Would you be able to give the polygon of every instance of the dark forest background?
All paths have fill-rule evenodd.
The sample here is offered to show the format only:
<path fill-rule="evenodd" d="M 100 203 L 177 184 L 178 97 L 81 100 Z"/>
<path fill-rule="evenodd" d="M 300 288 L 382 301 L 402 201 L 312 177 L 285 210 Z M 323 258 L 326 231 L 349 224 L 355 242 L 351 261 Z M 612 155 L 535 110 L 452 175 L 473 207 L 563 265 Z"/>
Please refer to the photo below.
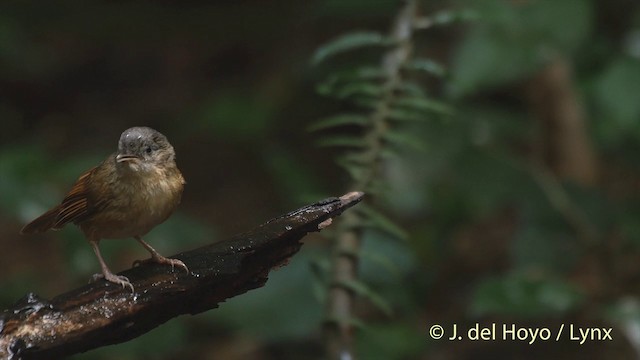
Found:
<path fill-rule="evenodd" d="M 418 76 L 414 80 L 452 113 L 399 125 L 400 131 L 411 134 L 413 147 L 386 161 L 380 175 L 387 186 L 374 205 L 408 234 L 404 242 L 389 238 L 384 231 L 365 230 L 360 276 L 390 312 L 386 314 L 365 295 L 357 304 L 358 333 L 356 346 L 360 359 L 524 359 L 555 358 L 636 359 L 640 354 L 640 5 L 633 0 L 437 0 L 419 2 L 421 16 L 444 11 L 470 11 L 474 17 L 415 32 L 413 54 L 435 60 L 445 68 L 443 77 Z M 316 145 L 326 134 L 308 130 L 322 118 L 342 111 L 349 105 L 315 91 L 321 81 L 344 67 L 379 58 L 385 49 L 353 49 L 316 66 L 312 64 L 313 54 L 331 39 L 356 31 L 388 32 L 400 2 L 391 0 L 260 1 L 1 1 L 0 5 L 0 310 L 30 291 L 47 298 L 84 283 L 100 268 L 89 246 L 75 227 L 27 238 L 17 234 L 24 224 L 61 200 L 77 176 L 115 150 L 120 133 L 130 126 L 147 125 L 164 133 L 174 145 L 187 185 L 179 211 L 144 238 L 166 255 L 227 238 L 311 201 L 347 192 L 349 175 L 333 162 L 343 149 Z M 322 359 L 323 285 L 313 270 L 328 261 L 330 240 L 314 233 L 288 265 L 271 274 L 266 286 L 225 302 L 219 309 L 172 321 L 135 340 L 73 357 L 79 359 Z M 434 324 L 465 329 L 476 324 L 558 329 L 560 324 L 612 328 L 613 341 L 538 341 L 532 345 L 518 341 L 434 341 L 427 331 Z M 132 240 L 102 241 L 103 254 L 115 272 L 148 254 Z M 355 133 L 350 127 L 330 131 Z"/>

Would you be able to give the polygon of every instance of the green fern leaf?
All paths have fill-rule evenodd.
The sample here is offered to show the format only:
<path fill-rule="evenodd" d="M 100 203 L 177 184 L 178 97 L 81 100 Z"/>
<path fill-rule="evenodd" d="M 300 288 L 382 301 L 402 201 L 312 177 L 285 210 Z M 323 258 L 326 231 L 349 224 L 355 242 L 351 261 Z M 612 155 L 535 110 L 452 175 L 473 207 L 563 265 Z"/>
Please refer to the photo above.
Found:
<path fill-rule="evenodd" d="M 408 108 L 420 111 L 424 111 L 437 113 L 445 115 L 452 115 L 453 111 L 450 106 L 442 102 L 427 98 L 423 97 L 399 97 L 394 103 L 395 106 L 401 107 Z"/>
<path fill-rule="evenodd" d="M 368 286 L 368 285 L 361 281 L 355 280 L 345 280 L 335 284 L 344 287 L 352 291 L 356 294 L 368 300 L 369 301 L 386 315 L 392 317 L 393 311 L 389 303 L 381 296 Z"/>
<path fill-rule="evenodd" d="M 359 152 L 349 152 L 337 158 L 339 160 L 345 163 L 349 163 L 359 165 L 368 166 L 369 161 L 371 160 L 369 155 L 367 154 L 369 153 Z"/>
<path fill-rule="evenodd" d="M 418 29 L 424 29 L 429 28 L 435 26 L 439 26 L 448 25 L 455 22 L 471 21 L 476 20 L 480 17 L 478 12 L 468 9 L 466 9 L 461 11 L 459 10 L 452 11 L 448 10 L 441 11 L 430 16 L 417 19 L 414 25 Z"/>
<path fill-rule="evenodd" d="M 403 158 L 403 155 L 399 153 L 396 149 L 389 147 L 383 147 L 380 152 L 380 155 L 382 159 L 396 161 L 399 159 Z"/>
<path fill-rule="evenodd" d="M 405 68 L 412 70 L 422 71 L 434 76 L 439 77 L 443 77 L 447 75 L 446 69 L 440 64 L 432 60 L 428 59 L 415 59 L 408 63 Z"/>
<path fill-rule="evenodd" d="M 366 170 L 366 167 L 356 163 L 347 160 L 346 161 L 344 157 L 340 157 L 335 160 L 335 163 L 349 173 L 350 177 L 357 181 L 363 178 Z"/>
<path fill-rule="evenodd" d="M 421 121 L 430 120 L 430 117 L 426 114 L 422 112 L 418 112 L 407 109 L 397 108 L 396 109 L 392 109 L 388 112 L 387 117 L 388 119 L 396 121 Z"/>
<path fill-rule="evenodd" d="M 322 138 L 317 141 L 318 146 L 327 147 L 349 147 L 362 148 L 366 146 L 366 143 L 362 137 L 353 136 L 345 135 L 336 135 Z"/>
<path fill-rule="evenodd" d="M 359 80 L 382 80 L 386 78 L 386 74 L 380 67 L 372 66 L 361 66 L 354 69 L 344 70 L 337 73 L 332 76 L 336 79 L 335 80 L 347 82 Z"/>
<path fill-rule="evenodd" d="M 316 280 L 311 282 L 311 289 L 313 296 L 318 303 L 323 303 L 326 301 L 327 295 L 327 285 L 321 282 L 316 279 L 313 280 Z"/>
<path fill-rule="evenodd" d="M 405 95 L 419 97 L 424 97 L 427 95 L 426 94 L 423 88 L 419 85 L 413 82 L 405 81 L 404 81 L 396 87 L 397 90 L 401 92 Z"/>
<path fill-rule="evenodd" d="M 394 131 L 392 130 L 387 132 L 383 135 L 384 139 L 389 143 L 393 145 L 407 148 L 422 152 L 426 150 L 426 142 L 422 139 L 416 138 L 412 133 L 399 131 Z"/>
<path fill-rule="evenodd" d="M 401 272 L 398 266 L 388 257 L 383 254 L 379 252 L 367 251 L 360 251 L 360 257 L 368 260 L 378 265 L 385 270 L 390 274 L 398 279 L 401 277 Z"/>
<path fill-rule="evenodd" d="M 356 96 L 379 97 L 383 91 L 383 87 L 382 85 L 372 81 L 357 80 L 353 79 L 348 80 L 342 79 L 336 76 L 333 76 L 321 83 L 316 87 L 316 91 L 323 96 L 332 96 L 340 99 L 344 99 Z"/>
<path fill-rule="evenodd" d="M 380 85 L 368 82 L 352 82 L 345 84 L 335 91 L 335 95 L 340 99 L 344 99 L 356 96 L 374 97 L 378 97 L 382 94 L 384 90 L 382 86 Z"/>
<path fill-rule="evenodd" d="M 361 83 L 365 82 L 374 83 L 385 78 L 384 72 L 378 67 L 364 66 L 355 69 L 339 72 L 328 77 L 316 87 L 317 92 L 323 95 L 330 95 L 336 91 L 335 89 L 339 88 L 349 83 L 357 82 Z"/>
<path fill-rule="evenodd" d="M 343 35 L 333 40 L 317 49 L 312 58 L 312 65 L 317 65 L 331 57 L 354 49 L 373 46 L 385 46 L 390 44 L 393 42 L 388 37 L 376 32 L 356 32 Z"/>
<path fill-rule="evenodd" d="M 325 130 L 325 129 L 343 126 L 365 126 L 368 122 L 368 118 L 365 116 L 357 114 L 341 114 L 332 116 L 319 121 L 308 128 L 308 131 L 312 131 Z"/>
<path fill-rule="evenodd" d="M 369 97 L 365 97 L 359 96 L 354 98 L 350 100 L 356 105 L 366 110 L 371 110 L 376 108 L 379 104 L 379 99 Z"/>
<path fill-rule="evenodd" d="M 314 259 L 310 263 L 310 269 L 313 275 L 314 275 L 312 283 L 312 291 L 315 297 L 319 302 L 323 302 L 326 298 L 327 288 L 330 283 L 330 277 L 329 277 L 331 265 L 328 257 Z"/>
<path fill-rule="evenodd" d="M 320 257 L 310 261 L 310 269 L 312 273 L 320 282 L 327 283 L 329 279 L 329 275 L 331 267 L 331 263 L 327 257 Z"/>
<path fill-rule="evenodd" d="M 364 223 L 364 227 L 365 226 L 378 229 L 398 239 L 403 241 L 407 241 L 409 237 L 405 230 L 404 230 L 394 222 L 386 216 L 373 208 L 360 203 L 358 210 L 369 220 Z"/>
<path fill-rule="evenodd" d="M 468 9 L 462 10 L 444 10 L 434 14 L 430 18 L 433 25 L 441 26 L 442 25 L 448 25 L 455 22 L 476 20 L 479 18 L 479 14 L 475 11 Z"/>
<path fill-rule="evenodd" d="M 371 180 L 367 186 L 364 190 L 368 195 L 375 196 L 379 196 L 389 192 L 390 190 L 390 185 L 385 181 L 381 179 L 377 178 L 372 180 Z"/>

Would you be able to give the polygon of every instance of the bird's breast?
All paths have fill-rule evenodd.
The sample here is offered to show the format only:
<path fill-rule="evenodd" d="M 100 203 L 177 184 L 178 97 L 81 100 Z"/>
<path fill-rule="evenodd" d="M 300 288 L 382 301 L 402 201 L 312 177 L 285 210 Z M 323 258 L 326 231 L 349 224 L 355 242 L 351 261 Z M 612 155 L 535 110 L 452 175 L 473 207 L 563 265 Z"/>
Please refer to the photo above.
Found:
<path fill-rule="evenodd" d="M 184 181 L 179 171 L 168 171 L 160 169 L 154 171 L 142 173 L 138 172 L 125 173 L 115 181 L 108 185 L 109 189 L 103 189 L 110 194 L 110 199 L 101 200 L 102 205 L 91 218 L 79 225 L 85 233 L 93 233 L 94 237 L 103 238 L 121 238 L 144 235 L 157 225 L 165 221 L 175 209 L 180 202 Z"/>

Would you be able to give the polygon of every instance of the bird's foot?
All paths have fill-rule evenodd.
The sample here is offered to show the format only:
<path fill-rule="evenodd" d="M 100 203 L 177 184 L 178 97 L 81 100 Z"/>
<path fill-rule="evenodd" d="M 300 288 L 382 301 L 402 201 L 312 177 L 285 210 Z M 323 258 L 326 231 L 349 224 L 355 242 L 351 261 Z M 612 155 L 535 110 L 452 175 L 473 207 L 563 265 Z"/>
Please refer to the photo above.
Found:
<path fill-rule="evenodd" d="M 137 266 L 145 263 L 152 262 L 171 266 L 172 270 L 177 266 L 184 269 L 189 274 L 189 270 L 185 263 L 178 259 L 174 259 L 165 257 L 158 254 L 152 254 L 151 258 L 143 260 L 136 260 L 132 266 Z"/>
<path fill-rule="evenodd" d="M 103 274 L 94 274 L 92 277 L 92 282 L 96 281 L 100 279 L 104 279 L 110 282 L 120 285 L 124 288 L 126 287 L 130 288 L 131 292 L 134 292 L 134 288 L 133 286 L 127 277 L 123 276 L 116 275 L 112 273 L 107 273 Z"/>

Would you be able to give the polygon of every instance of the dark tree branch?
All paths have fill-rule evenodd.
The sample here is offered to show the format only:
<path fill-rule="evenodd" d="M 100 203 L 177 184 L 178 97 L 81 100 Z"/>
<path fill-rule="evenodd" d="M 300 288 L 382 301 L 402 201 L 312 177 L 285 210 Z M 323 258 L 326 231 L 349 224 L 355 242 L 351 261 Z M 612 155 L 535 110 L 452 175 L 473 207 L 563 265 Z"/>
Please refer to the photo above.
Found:
<path fill-rule="evenodd" d="M 220 302 L 264 285 L 271 269 L 284 265 L 300 248 L 302 239 L 307 233 L 320 230 L 329 224 L 333 218 L 360 201 L 364 193 L 352 192 L 338 198 L 331 198 L 305 207 L 269 221 L 253 230 L 227 240 L 175 255 L 186 264 L 192 272 L 188 274 L 178 269 L 169 272 L 166 266 L 146 263 L 123 272 L 135 287 L 134 293 L 117 285 L 101 280 L 81 287 L 47 300 L 30 293 L 11 308 L 0 313 L 0 359 L 48 359 L 57 358 L 132 339 L 181 314 L 195 314 L 217 307 Z"/>

